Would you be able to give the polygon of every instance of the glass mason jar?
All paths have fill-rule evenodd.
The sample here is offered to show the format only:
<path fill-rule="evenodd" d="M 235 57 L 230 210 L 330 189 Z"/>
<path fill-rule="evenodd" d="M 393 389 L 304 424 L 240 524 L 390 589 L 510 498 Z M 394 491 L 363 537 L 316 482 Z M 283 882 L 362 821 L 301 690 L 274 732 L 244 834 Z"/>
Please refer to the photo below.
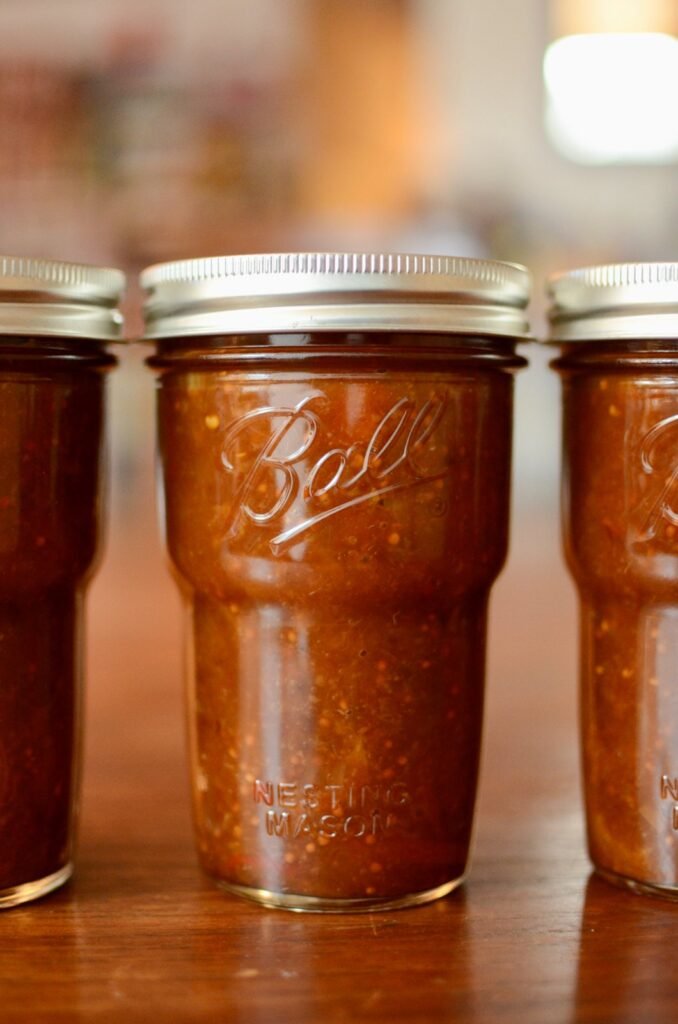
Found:
<path fill-rule="evenodd" d="M 584 785 L 590 857 L 600 873 L 631 888 L 678 897 L 678 263 L 612 265 L 574 271 L 551 279 L 552 340 L 561 344 L 561 357 L 553 364 L 562 376 L 564 400 L 564 522 L 566 557 L 578 589 L 581 609 L 581 719 Z"/>
<path fill-rule="evenodd" d="M 0 627 L 0 909 L 39 897 L 65 882 L 71 875 L 80 768 L 83 603 L 97 552 L 101 469 L 104 372 L 114 364 L 104 345 L 119 335 L 121 320 L 116 306 L 125 281 L 120 272 L 49 261 L 0 257 Z"/>
<path fill-rule="evenodd" d="M 162 265 L 145 270 L 147 337 L 157 342 L 159 444 L 163 470 L 167 544 L 189 616 L 188 712 L 194 816 L 200 863 L 222 887 L 268 905 L 299 910 L 355 910 L 416 904 L 444 895 L 461 882 L 466 872 L 477 778 L 483 697 L 486 610 L 489 590 L 506 557 L 514 370 L 525 362 L 515 354 L 515 340 L 526 335 L 527 271 L 513 265 L 439 257 L 300 254 L 206 259 Z"/>

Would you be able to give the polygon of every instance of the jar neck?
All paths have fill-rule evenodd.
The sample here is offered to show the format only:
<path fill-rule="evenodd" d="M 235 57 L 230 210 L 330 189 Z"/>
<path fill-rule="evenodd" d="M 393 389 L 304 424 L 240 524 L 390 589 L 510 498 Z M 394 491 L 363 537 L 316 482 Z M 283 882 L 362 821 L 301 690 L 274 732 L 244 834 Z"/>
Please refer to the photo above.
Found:
<path fill-rule="evenodd" d="M 65 338 L 48 336 L 10 335 L 0 335 L 0 369 L 34 369 L 47 363 L 52 369 L 83 368 L 106 370 L 116 366 L 117 360 L 106 348 L 106 342 L 81 338 Z"/>
<path fill-rule="evenodd" d="M 512 371 L 526 366 L 526 360 L 516 352 L 516 341 L 512 339 L 449 334 L 382 332 L 319 332 L 309 333 L 226 335 L 162 339 L 156 342 L 156 353 L 147 360 L 148 365 L 159 370 L 220 367 L 259 368 L 263 366 L 296 366 L 311 369 L 315 366 L 325 367 L 333 363 L 350 361 L 352 368 L 379 369 L 393 368 L 400 364 L 413 368 L 449 369 L 451 365 Z"/>
<path fill-rule="evenodd" d="M 678 369 L 678 339 L 625 339 L 619 340 L 588 342 L 575 342 L 560 345 L 560 355 L 551 362 L 551 366 L 560 373 L 571 373 L 591 371 L 606 372 L 631 372 L 664 371 L 668 369 L 674 372 Z"/>

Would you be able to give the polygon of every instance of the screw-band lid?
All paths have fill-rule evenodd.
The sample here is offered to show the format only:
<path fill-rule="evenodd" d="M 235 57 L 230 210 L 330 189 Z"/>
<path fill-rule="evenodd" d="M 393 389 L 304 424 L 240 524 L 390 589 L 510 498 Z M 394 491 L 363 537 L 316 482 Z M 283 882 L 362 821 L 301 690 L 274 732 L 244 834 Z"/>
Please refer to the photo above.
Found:
<path fill-rule="evenodd" d="M 7 256 L 0 256 L 0 335 L 50 335 L 109 341 L 119 340 L 122 332 L 122 316 L 118 307 L 125 284 L 125 275 L 119 270 L 59 261 Z"/>
<path fill-rule="evenodd" d="M 322 331 L 383 331 L 444 332 L 529 338 L 529 327 L 524 311 L 530 295 L 531 275 L 518 264 L 444 256 L 379 253 L 284 253 L 183 260 L 152 266 L 143 271 L 140 282 L 147 296 L 144 309 L 147 339 L 160 339 L 180 336 Z"/>
<path fill-rule="evenodd" d="M 577 269 L 552 276 L 546 285 L 549 299 L 550 341 L 584 341 L 647 338 L 678 338 L 678 262 L 640 262 L 602 265 Z"/>

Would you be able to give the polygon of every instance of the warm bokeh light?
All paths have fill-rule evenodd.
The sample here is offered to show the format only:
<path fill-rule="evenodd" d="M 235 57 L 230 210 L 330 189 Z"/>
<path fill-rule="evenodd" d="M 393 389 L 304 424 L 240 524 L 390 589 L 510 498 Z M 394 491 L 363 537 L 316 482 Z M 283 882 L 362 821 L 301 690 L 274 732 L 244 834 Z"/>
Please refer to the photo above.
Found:
<path fill-rule="evenodd" d="M 544 77 L 547 95 L 547 126 L 553 142 L 564 155 L 577 162 L 591 164 L 632 163 L 665 163 L 678 159 L 678 39 L 663 33 L 601 33 L 560 38 L 550 45 L 544 58 Z"/>

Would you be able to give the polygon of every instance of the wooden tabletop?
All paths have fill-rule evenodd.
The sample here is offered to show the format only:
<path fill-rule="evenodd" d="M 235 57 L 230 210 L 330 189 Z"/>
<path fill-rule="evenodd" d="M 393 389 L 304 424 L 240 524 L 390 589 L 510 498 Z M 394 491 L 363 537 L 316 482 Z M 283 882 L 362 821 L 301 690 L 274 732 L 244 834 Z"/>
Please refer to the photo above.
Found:
<path fill-rule="evenodd" d="M 58 894 L 0 915 L 0 1022 L 122 1021 L 209 1021 L 272 1024 L 351 1021 L 430 1022 L 672 1022 L 678 1019 L 678 978 L 673 977 L 678 905 L 620 891 L 593 877 L 584 852 L 576 741 L 574 594 L 560 560 L 554 510 L 515 516 L 511 560 L 496 588 L 492 609 L 484 759 L 472 873 L 466 886 L 449 898 L 423 908 L 365 915 L 302 915 L 264 909 L 218 892 L 197 870 L 190 827 L 181 702 L 181 615 L 155 526 L 149 466 L 147 482 L 132 502 L 118 488 L 106 557 L 90 597 L 86 766 L 79 858 L 75 880 Z"/>

